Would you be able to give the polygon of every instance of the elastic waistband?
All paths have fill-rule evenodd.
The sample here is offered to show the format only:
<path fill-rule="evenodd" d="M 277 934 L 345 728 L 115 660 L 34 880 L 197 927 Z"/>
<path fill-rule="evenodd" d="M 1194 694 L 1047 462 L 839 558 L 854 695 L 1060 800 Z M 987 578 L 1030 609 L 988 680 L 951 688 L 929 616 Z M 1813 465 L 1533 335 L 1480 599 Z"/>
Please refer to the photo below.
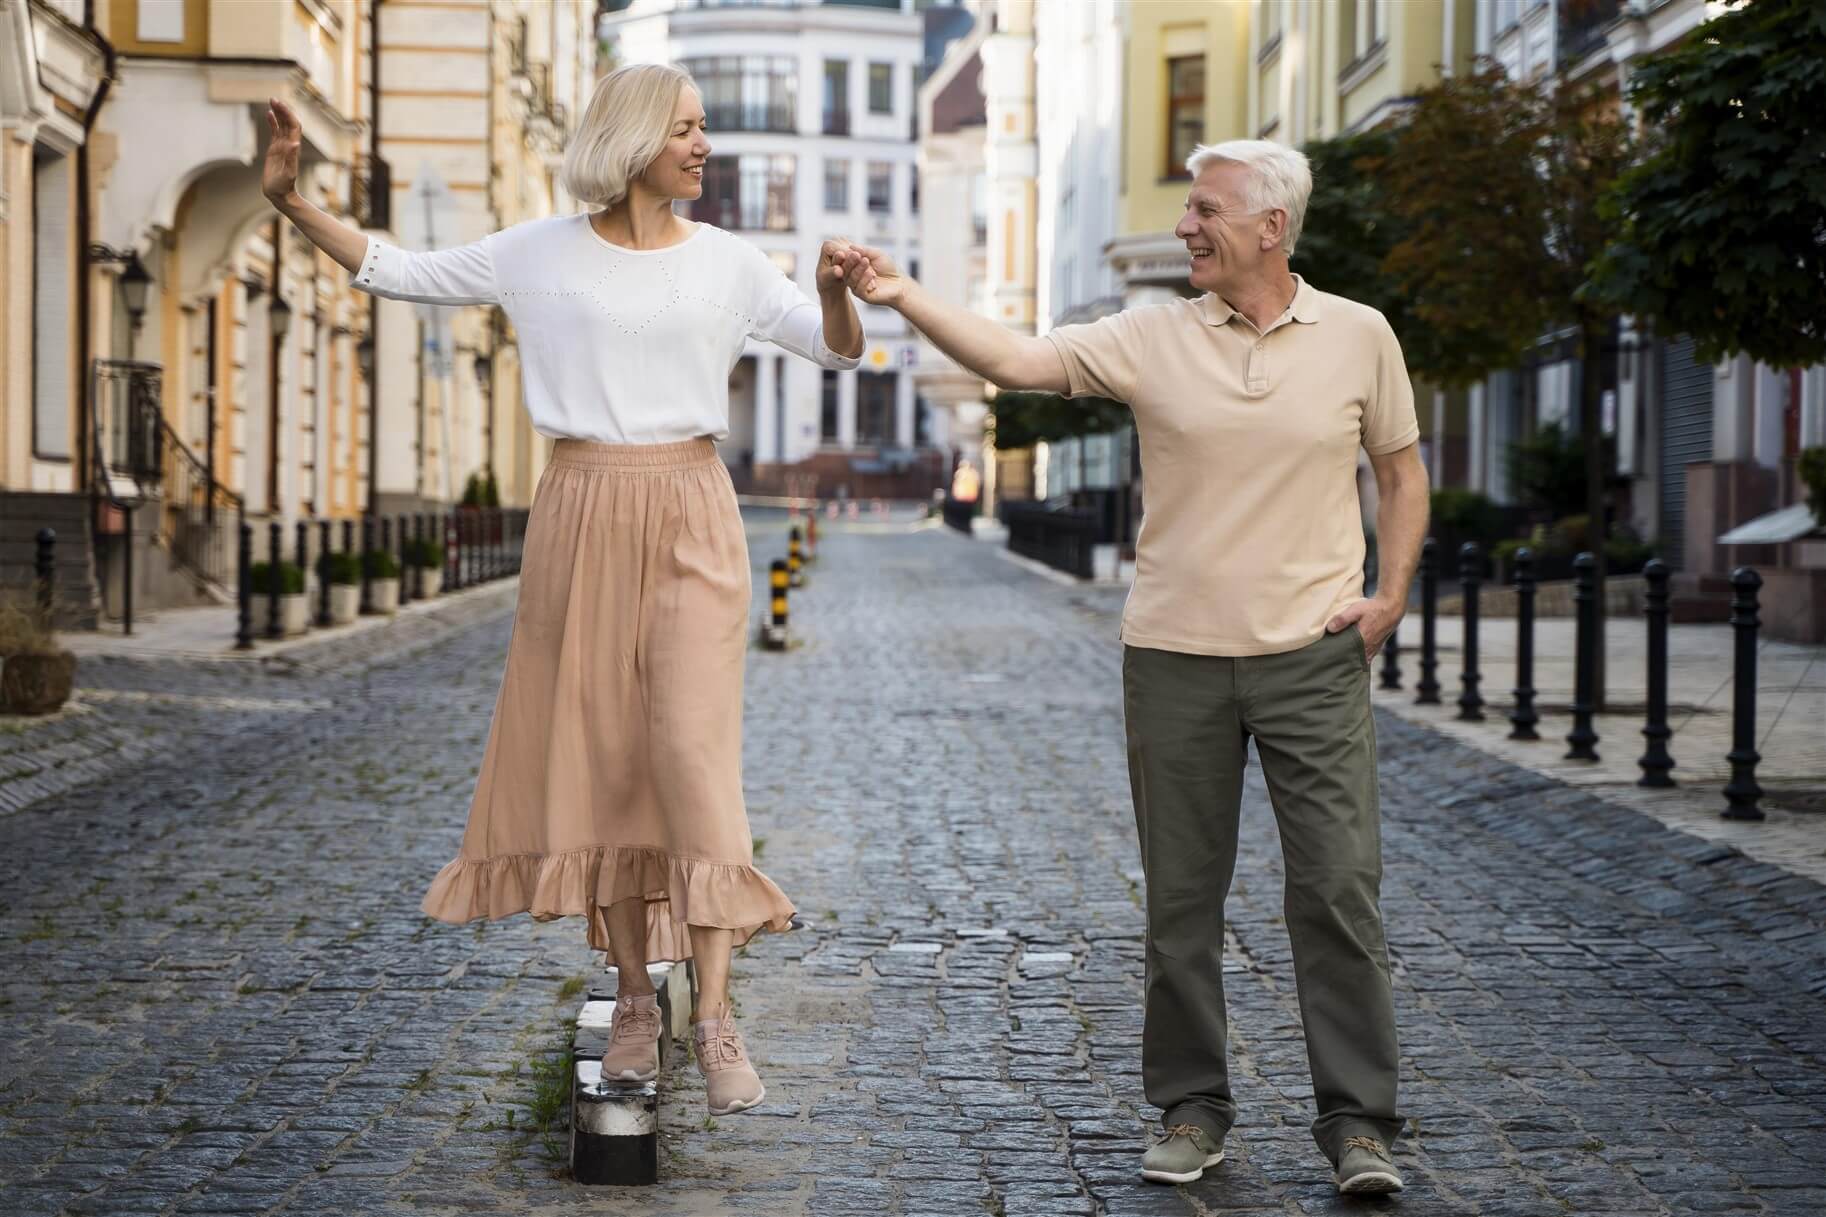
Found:
<path fill-rule="evenodd" d="M 681 470 L 713 463 L 718 460 L 715 443 L 706 436 L 689 440 L 656 444 L 613 444 L 573 438 L 560 438 L 555 441 L 549 464 L 554 466 L 594 470 L 635 469 L 649 471 Z"/>

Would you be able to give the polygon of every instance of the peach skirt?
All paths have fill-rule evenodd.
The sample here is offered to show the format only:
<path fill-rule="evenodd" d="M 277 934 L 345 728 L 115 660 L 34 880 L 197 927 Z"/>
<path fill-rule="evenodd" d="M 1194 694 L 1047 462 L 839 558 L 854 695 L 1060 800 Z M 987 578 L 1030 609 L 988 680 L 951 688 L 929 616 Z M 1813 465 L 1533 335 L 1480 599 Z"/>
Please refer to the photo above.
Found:
<path fill-rule="evenodd" d="M 460 852 L 434 879 L 422 903 L 424 913 L 451 924 L 528 912 L 537 920 L 585 915 L 590 946 L 609 951 L 608 906 L 635 897 L 646 902 L 645 958 L 652 963 L 690 958 L 689 924 L 733 929 L 738 946 L 763 929 L 786 930 L 795 909 L 781 891 L 755 867 L 740 773 L 742 697 L 751 579 L 744 530 L 730 479 L 710 439 L 651 445 L 617 445 L 560 438 L 538 486 L 528 522 L 517 603 L 504 674 Z"/>

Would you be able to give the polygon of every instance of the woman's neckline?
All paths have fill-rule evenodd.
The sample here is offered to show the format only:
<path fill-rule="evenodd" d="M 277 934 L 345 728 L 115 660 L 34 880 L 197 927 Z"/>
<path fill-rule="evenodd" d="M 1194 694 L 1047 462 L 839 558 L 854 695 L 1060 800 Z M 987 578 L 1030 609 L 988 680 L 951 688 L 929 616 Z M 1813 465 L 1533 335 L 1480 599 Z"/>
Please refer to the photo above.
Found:
<path fill-rule="evenodd" d="M 619 253 L 631 255 L 646 255 L 659 254 L 680 248 L 694 240 L 708 226 L 702 222 L 688 221 L 694 225 L 688 235 L 681 240 L 668 245 L 647 249 L 641 249 L 622 245 L 609 241 L 596 230 L 591 218 L 591 214 L 586 212 L 581 215 L 584 226 L 592 238 L 605 247 Z"/>

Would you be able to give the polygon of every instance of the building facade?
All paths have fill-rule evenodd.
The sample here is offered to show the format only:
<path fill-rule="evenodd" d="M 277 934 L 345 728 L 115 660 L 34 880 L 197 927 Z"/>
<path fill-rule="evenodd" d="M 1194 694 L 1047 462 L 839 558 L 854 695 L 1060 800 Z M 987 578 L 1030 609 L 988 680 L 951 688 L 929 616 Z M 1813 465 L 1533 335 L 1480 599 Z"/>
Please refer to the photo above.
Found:
<path fill-rule="evenodd" d="M 289 560 L 298 523 L 449 505 L 469 473 L 494 467 L 506 503 L 530 498 L 539 453 L 519 412 L 510 331 L 481 309 L 447 322 L 353 292 L 346 274 L 273 211 L 260 192 L 268 97 L 286 100 L 303 125 L 299 191 L 337 217 L 410 247 L 421 166 L 435 169 L 444 245 L 562 206 L 550 181 L 569 116 L 578 113 L 594 78 L 593 0 L 290 0 L 5 0 L 0 89 L 9 134 L 5 146 L 4 408 L 0 492 L 10 530 L 54 522 L 59 535 L 59 591 L 80 625 L 120 610 L 129 547 L 138 609 L 221 601 L 233 594 L 238 523 L 253 524 L 260 558 L 276 523 Z M 425 335 L 452 335 L 433 350 Z"/>
<path fill-rule="evenodd" d="M 910 0 L 833 0 L 794 4 L 748 0 L 634 0 L 602 17 L 601 34 L 616 62 L 673 62 L 690 71 L 703 96 L 713 148 L 701 198 L 688 207 L 690 217 L 729 230 L 756 244 L 810 294 L 823 240 L 839 236 L 881 248 L 916 275 L 922 272 L 914 101 L 925 56 L 923 6 Z M 721 450 L 739 488 L 767 493 L 924 496 L 949 473 L 942 451 L 944 415 L 921 409 L 914 382 L 919 343 L 896 311 L 859 304 L 866 340 L 862 366 L 850 372 L 821 369 L 770 344 L 752 342 L 730 377 L 730 433 Z"/>

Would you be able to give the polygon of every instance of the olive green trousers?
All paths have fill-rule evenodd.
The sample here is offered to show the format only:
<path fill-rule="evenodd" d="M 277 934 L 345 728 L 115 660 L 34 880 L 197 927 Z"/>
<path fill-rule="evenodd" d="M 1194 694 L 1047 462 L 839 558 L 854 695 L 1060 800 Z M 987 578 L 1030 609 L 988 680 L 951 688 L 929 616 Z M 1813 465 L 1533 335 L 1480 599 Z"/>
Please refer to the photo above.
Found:
<path fill-rule="evenodd" d="M 1262 656 L 1220 657 L 1129 647 L 1124 652 L 1124 698 L 1130 775 L 1146 888 L 1147 924 L 1143 1082 L 1148 1101 L 1163 1110 L 1165 1124 L 1194 1123 L 1220 1139 L 1237 1117 L 1226 1060 L 1227 1025 L 1223 984 L 1224 908 L 1236 861 L 1241 797 L 1249 742 L 1253 739 L 1280 832 L 1285 868 L 1285 914 L 1317 1108 L 1312 1135 L 1334 1165 L 1348 1136 L 1368 1135 L 1391 1145 L 1404 1123 L 1396 1108 L 1398 1051 L 1388 962 L 1378 901 L 1381 875 L 1378 786 L 1368 658 L 1355 625 L 1293 651 Z"/>

